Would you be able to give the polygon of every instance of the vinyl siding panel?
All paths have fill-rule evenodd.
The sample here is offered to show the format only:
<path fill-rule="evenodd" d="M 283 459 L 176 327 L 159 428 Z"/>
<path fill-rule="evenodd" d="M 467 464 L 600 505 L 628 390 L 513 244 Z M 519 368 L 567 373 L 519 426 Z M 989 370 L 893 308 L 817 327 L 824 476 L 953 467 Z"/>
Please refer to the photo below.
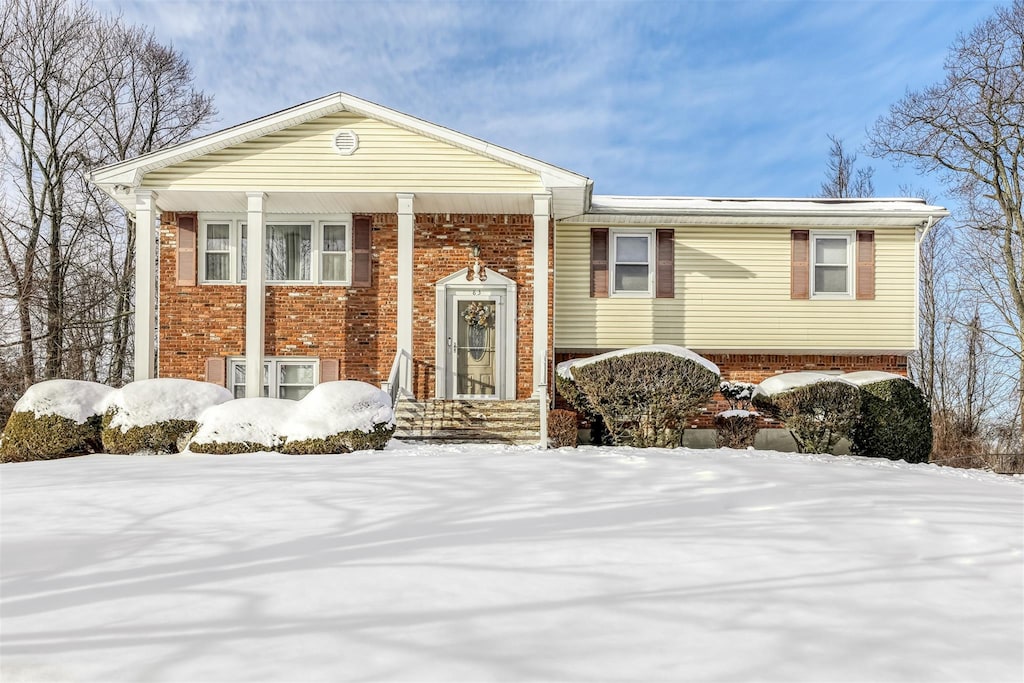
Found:
<path fill-rule="evenodd" d="M 589 296 L 590 226 L 557 225 L 555 233 L 555 345 L 559 348 L 612 348 L 665 342 L 705 350 L 828 350 L 832 351 L 909 350 L 915 347 L 915 238 L 913 229 L 876 230 L 876 298 L 872 300 L 791 300 L 790 295 L 790 232 L 788 228 L 676 227 L 675 260 L 675 299 L 593 298 Z"/>
<path fill-rule="evenodd" d="M 336 113 L 149 173 L 141 186 L 152 189 L 245 189 L 319 191 L 323 190 L 437 192 L 531 192 L 544 190 L 535 174 L 386 123 L 347 113 Z M 332 145 L 334 135 L 339 128 L 353 129 L 359 137 L 359 148 L 350 156 L 337 155 Z"/>

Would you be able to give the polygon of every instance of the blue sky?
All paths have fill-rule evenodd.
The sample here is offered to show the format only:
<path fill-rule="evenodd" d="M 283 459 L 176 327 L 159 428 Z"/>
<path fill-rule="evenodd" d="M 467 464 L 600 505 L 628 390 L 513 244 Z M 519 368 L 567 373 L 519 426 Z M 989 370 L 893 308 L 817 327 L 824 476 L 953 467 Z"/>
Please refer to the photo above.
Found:
<path fill-rule="evenodd" d="M 978 1 L 830 2 L 502 2 L 166 1 L 98 0 L 97 6 L 151 27 L 181 50 L 194 66 L 199 87 L 213 94 L 220 113 L 215 130 L 341 90 L 590 176 L 599 194 L 750 196 L 807 196 L 819 193 L 831 132 L 855 150 L 865 141 L 865 129 L 909 88 L 921 88 L 940 79 L 947 49 L 956 36 L 991 14 L 996 3 Z M 876 195 L 895 196 L 901 183 L 927 188 L 942 202 L 941 188 L 907 170 L 861 155 L 859 163 L 874 165 Z"/>

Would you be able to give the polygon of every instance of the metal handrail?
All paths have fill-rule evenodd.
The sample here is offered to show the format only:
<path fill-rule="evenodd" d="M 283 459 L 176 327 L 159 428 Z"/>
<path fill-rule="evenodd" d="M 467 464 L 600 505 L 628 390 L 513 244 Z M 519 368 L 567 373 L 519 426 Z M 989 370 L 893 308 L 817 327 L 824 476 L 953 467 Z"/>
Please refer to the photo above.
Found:
<path fill-rule="evenodd" d="M 547 420 L 548 396 L 547 392 L 548 386 L 547 382 L 548 370 L 548 354 L 545 348 L 541 358 L 541 366 L 543 369 L 545 380 L 537 387 L 538 391 L 540 415 L 539 449 L 548 449 L 548 435 Z"/>
<path fill-rule="evenodd" d="M 381 388 L 390 395 L 392 406 L 396 407 L 400 394 L 408 394 L 409 368 L 411 368 L 412 360 L 411 354 L 403 348 L 399 348 L 396 352 L 389 374 L 387 381 L 383 383 Z"/>

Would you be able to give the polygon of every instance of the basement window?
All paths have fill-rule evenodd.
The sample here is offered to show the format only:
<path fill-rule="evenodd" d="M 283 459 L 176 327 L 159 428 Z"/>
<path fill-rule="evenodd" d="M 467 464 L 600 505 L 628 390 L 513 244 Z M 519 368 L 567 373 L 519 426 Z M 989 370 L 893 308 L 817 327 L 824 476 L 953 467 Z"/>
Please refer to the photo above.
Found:
<path fill-rule="evenodd" d="M 306 358 L 269 358 L 264 360 L 262 396 L 298 400 L 307 395 L 318 382 L 319 364 L 316 359 Z M 231 383 L 230 389 L 236 398 L 245 397 L 245 374 L 246 364 L 244 358 L 229 359 L 229 375 Z"/>

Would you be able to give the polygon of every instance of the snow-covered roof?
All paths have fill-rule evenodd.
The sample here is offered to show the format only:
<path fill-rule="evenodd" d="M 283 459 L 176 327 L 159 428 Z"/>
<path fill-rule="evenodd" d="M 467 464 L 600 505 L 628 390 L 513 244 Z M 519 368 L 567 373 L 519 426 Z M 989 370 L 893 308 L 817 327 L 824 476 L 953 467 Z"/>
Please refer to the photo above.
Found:
<path fill-rule="evenodd" d="M 597 223 L 617 222 L 623 223 L 702 224 L 723 223 L 757 225 L 797 225 L 801 220 L 824 226 L 858 225 L 863 226 L 903 225 L 924 227 L 949 214 L 948 209 L 914 198 L 746 198 L 594 195 L 586 214 L 571 218 L 566 222 Z"/>

